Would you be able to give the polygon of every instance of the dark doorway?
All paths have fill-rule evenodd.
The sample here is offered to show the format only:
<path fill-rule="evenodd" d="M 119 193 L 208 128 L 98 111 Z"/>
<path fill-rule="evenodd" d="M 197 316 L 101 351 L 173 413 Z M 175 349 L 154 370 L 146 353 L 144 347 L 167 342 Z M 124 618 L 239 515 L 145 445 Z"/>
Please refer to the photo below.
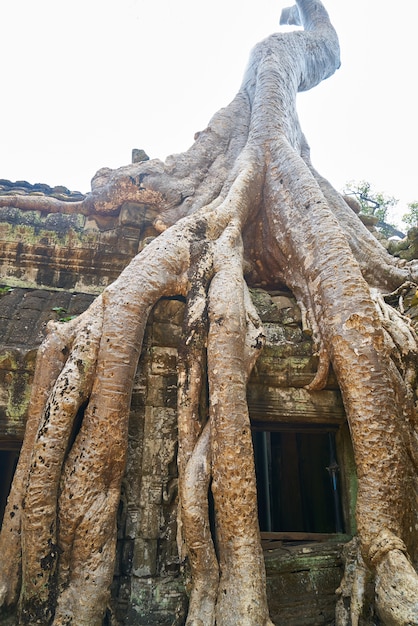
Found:
<path fill-rule="evenodd" d="M 296 430 L 254 430 L 253 437 L 257 482 L 260 531 L 265 532 L 280 532 L 287 531 L 313 533 L 343 533 L 344 529 L 341 505 L 335 438 L 333 430 L 324 430 L 317 432 L 300 428 Z"/>

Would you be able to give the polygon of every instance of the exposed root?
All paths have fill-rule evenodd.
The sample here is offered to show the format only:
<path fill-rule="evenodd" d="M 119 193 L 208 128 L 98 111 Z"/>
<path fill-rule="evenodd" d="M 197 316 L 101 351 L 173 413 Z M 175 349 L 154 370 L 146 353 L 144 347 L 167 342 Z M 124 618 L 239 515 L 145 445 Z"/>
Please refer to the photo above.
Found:
<path fill-rule="evenodd" d="M 228 624 L 225 613 L 219 606 L 225 599 L 218 589 L 219 568 L 210 527 L 208 504 L 208 487 L 213 474 L 218 544 L 221 555 L 221 571 L 224 580 L 232 574 L 226 572 L 230 567 L 241 568 L 243 564 L 238 556 L 227 566 L 223 552 L 228 526 L 231 522 L 230 515 L 226 517 L 219 501 L 218 474 L 222 473 L 228 482 L 230 472 L 241 474 L 241 470 L 234 469 L 232 456 L 227 462 L 224 454 L 218 454 L 220 432 L 215 439 L 211 433 L 213 425 L 219 432 L 219 425 L 213 418 L 223 401 L 214 390 L 211 372 L 223 379 L 223 385 L 243 372 L 240 389 L 234 394 L 233 383 L 230 390 L 235 401 L 246 406 L 245 387 L 248 376 L 264 343 L 264 336 L 260 321 L 243 278 L 243 264 L 239 225 L 234 217 L 214 243 L 205 249 L 193 271 L 193 289 L 188 298 L 186 321 L 185 353 L 180 362 L 179 425 L 179 475 L 182 535 L 184 539 L 192 576 L 189 611 L 187 624 Z M 218 335 L 224 326 L 228 328 L 238 322 L 239 326 L 226 340 L 224 355 L 209 348 L 208 355 L 211 418 L 201 433 L 199 410 L 202 382 L 202 346 L 206 344 L 205 326 L 202 321 L 206 307 L 206 290 L 210 277 L 209 302 L 212 303 L 214 285 L 223 285 L 223 295 L 216 303 L 216 315 L 210 305 L 211 316 L 209 336 Z M 234 200 L 222 203 L 218 211 L 231 215 L 231 206 L 242 198 L 245 188 L 245 179 L 239 176 L 227 197 Z M 239 498 L 239 484 L 229 483 L 228 490 L 232 499 Z M 234 619 L 243 624 L 245 608 L 237 604 Z M 231 290 L 231 279 L 242 295 L 236 303 L 235 289 Z M 249 423 L 245 426 L 246 438 L 252 449 Z M 230 596 L 239 594 L 235 584 L 227 588 Z M 231 348 L 235 356 L 232 362 L 224 360 Z M 226 293 L 228 299 L 234 293 L 234 303 L 225 304 Z M 237 370 L 231 368 L 237 358 L 241 364 Z M 215 465 L 208 460 L 215 450 Z M 232 310 L 238 305 L 240 312 L 237 316 Z M 255 472 L 250 479 L 255 489 Z M 238 508 L 234 513 L 240 515 L 242 510 Z M 266 605 L 260 609 L 266 615 Z M 258 573 L 260 563 L 255 566 Z"/>
<path fill-rule="evenodd" d="M 379 617 L 386 626 L 416 626 L 418 622 L 418 576 L 408 557 L 405 543 L 384 528 L 370 548 L 370 554 L 371 560 L 376 570 L 376 604 Z"/>
<path fill-rule="evenodd" d="M 193 286 L 188 295 L 184 326 L 185 338 L 179 355 L 178 372 L 178 429 L 179 445 L 178 454 L 179 488 L 178 543 L 180 557 L 183 562 L 187 556 L 191 577 L 191 584 L 187 624 L 191 626 L 195 624 L 214 624 L 219 570 L 210 527 L 208 497 L 211 474 L 210 425 L 202 407 L 202 395 L 206 390 L 206 353 L 207 324 L 206 301 L 208 284 L 213 270 L 211 247 L 202 243 L 196 246 L 191 255 L 192 261 L 190 273 L 194 276 Z"/>
<path fill-rule="evenodd" d="M 416 572 L 404 552 L 394 550 L 387 553 L 380 563 L 376 567 L 377 578 L 376 583 L 376 599 L 377 613 L 385 626 L 416 626 L 418 622 L 418 578 Z"/>
<path fill-rule="evenodd" d="M 216 524 L 221 575 L 216 608 L 216 625 L 227 626 L 234 624 L 264 624 L 268 618 L 265 590 L 265 577 L 257 517 L 257 501 L 251 433 L 246 399 L 247 365 L 245 354 L 245 342 L 247 322 L 244 293 L 242 249 L 240 245 L 240 229 L 232 222 L 217 242 L 215 260 L 216 273 L 211 283 L 209 293 L 208 377 L 209 377 L 212 460 L 212 491 L 214 496 Z"/>
<path fill-rule="evenodd" d="M 301 313 L 302 332 L 306 335 L 308 336 L 312 336 L 313 332 L 311 324 L 309 322 L 308 312 L 307 308 L 304 303 L 303 300 L 299 300 L 298 303 Z"/>
<path fill-rule="evenodd" d="M 72 214 L 77 213 L 88 216 L 90 212 L 84 200 L 72 202 L 46 196 L 18 195 L 14 195 L 0 196 L 0 207 L 11 207 L 26 210 L 39 211 L 49 213 L 53 213 Z"/>
<path fill-rule="evenodd" d="M 319 352 L 319 361 L 317 371 L 313 380 L 307 385 L 304 387 L 309 391 L 318 391 L 324 389 L 327 383 L 328 379 L 330 364 L 330 360 L 327 352 L 323 347 Z"/>
<path fill-rule="evenodd" d="M 215 609 L 218 591 L 219 568 L 210 528 L 208 504 L 208 496 L 211 474 L 210 443 L 210 423 L 208 422 L 201 435 L 192 455 L 187 464 L 181 486 L 181 497 L 183 526 L 192 577 L 192 588 L 190 596 L 188 616 L 186 622 L 187 626 L 194 626 L 201 624 L 212 626 L 215 622 Z"/>
<path fill-rule="evenodd" d="M 364 615 L 367 604 L 366 592 L 367 580 L 370 575 L 365 565 L 362 557 L 358 538 L 354 538 L 344 547 L 344 575 L 340 585 L 336 592 L 339 597 L 336 606 L 336 626 L 359 626 Z"/>
<path fill-rule="evenodd" d="M 34 448 L 41 423 L 44 417 L 45 406 L 55 384 L 67 361 L 78 328 L 84 321 L 86 314 L 65 324 L 50 322 L 48 326 L 46 339 L 38 351 L 37 362 L 33 384 L 33 392 L 30 399 L 29 416 L 26 426 L 25 436 L 6 509 L 0 539 L 0 551 L 2 555 L 0 562 L 0 606 L 8 606 L 16 603 L 21 583 L 22 552 L 21 539 L 21 527 L 23 510 L 22 503 L 27 491 L 30 467 L 32 462 Z M 35 543 L 39 546 L 39 538 L 36 536 Z"/>
<path fill-rule="evenodd" d="M 358 217 L 332 185 L 315 170 L 310 160 L 309 147 L 304 137 L 303 139 L 302 157 L 318 184 L 331 210 L 340 224 L 354 256 L 360 267 L 363 275 L 369 284 L 373 287 L 380 288 L 384 291 L 396 289 L 407 281 L 416 279 L 417 270 L 413 263 L 406 265 L 404 261 L 389 255 L 382 245 L 362 223 Z"/>
<path fill-rule="evenodd" d="M 372 572 L 365 566 L 361 553 L 359 541 L 356 537 L 345 548 L 345 572 L 340 586 L 337 592 L 340 596 L 336 607 L 336 626 L 358 626 L 363 623 L 373 620 L 374 608 L 385 626 L 416 626 L 418 622 L 418 577 L 407 556 L 406 548 L 404 542 L 388 530 L 383 529 L 370 547 L 369 556 L 375 572 L 374 586 Z"/>
<path fill-rule="evenodd" d="M 392 356 L 407 385 L 413 390 L 416 380 L 416 369 L 418 354 L 418 339 L 415 331 L 408 319 L 387 303 L 384 296 L 377 290 L 371 288 L 371 296 L 375 304 L 380 319 L 392 349 Z"/>
<path fill-rule="evenodd" d="M 33 445 L 31 462 L 29 470 L 24 501 L 24 511 L 22 517 L 22 584 L 25 591 L 25 596 L 22 602 L 22 611 L 30 617 L 30 606 L 35 598 L 38 609 L 42 602 L 51 604 L 51 595 L 55 592 L 53 581 L 58 555 L 58 545 L 56 521 L 58 488 L 66 452 L 71 444 L 70 439 L 78 410 L 89 397 L 96 371 L 96 362 L 102 326 L 101 298 L 92 305 L 92 314 L 83 325 L 78 320 L 77 333 L 72 344 L 69 356 L 57 379 L 48 399 Z"/>
<path fill-rule="evenodd" d="M 319 391 L 325 388 L 328 380 L 330 365 L 330 358 L 327 349 L 325 348 L 317 321 L 313 313 L 313 309 L 310 293 L 306 290 L 303 296 L 298 298 L 298 304 L 301 312 L 302 332 L 308 336 L 312 336 L 316 345 L 316 349 L 315 353 L 319 359 L 317 370 L 313 380 L 304 388 L 309 391 Z M 305 300 L 309 300 L 309 308 L 305 305 Z"/>

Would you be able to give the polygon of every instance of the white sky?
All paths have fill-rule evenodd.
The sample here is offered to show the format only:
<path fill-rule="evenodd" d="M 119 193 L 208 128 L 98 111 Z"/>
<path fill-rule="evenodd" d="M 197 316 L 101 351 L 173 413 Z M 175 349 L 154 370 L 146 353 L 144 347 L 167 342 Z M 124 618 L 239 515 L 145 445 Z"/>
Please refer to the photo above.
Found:
<path fill-rule="evenodd" d="M 0 11 L 2 27 L 0 46 L 2 95 L 0 99 L 1 115 L 0 178 L 69 186 L 71 190 L 89 191 L 91 176 L 102 166 L 115 168 L 130 162 L 132 147 L 142 148 L 152 157 L 165 158 L 168 154 L 185 150 L 191 145 L 195 131 L 203 129 L 217 109 L 228 104 L 238 90 L 251 47 L 260 39 L 279 29 L 280 10 L 290 2 L 282 0 L 209 0 L 2 0 Z M 414 0 L 375 0 L 324 0 L 340 38 L 343 65 L 335 75 L 310 92 L 299 96 L 299 109 L 302 125 L 311 147 L 312 160 L 319 171 L 340 190 L 347 181 L 367 179 L 377 191 L 383 191 L 400 199 L 398 214 L 403 215 L 407 202 L 418 200 L 415 153 L 418 142 L 416 70 L 416 27 L 414 23 Z"/>

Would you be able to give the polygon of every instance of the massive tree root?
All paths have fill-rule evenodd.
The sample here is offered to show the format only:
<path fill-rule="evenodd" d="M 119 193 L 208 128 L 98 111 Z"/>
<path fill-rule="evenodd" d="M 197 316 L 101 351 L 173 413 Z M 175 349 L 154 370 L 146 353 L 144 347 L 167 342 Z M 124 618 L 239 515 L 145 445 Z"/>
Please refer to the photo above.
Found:
<path fill-rule="evenodd" d="M 170 157 L 165 164 L 155 161 L 98 172 L 92 184 L 92 191 L 76 210 L 85 213 L 116 213 L 126 200 L 146 204 L 155 218 L 156 237 L 83 315 L 64 326 L 52 324 L 38 357 L 28 426 L 0 538 L 0 597 L 4 606 L 19 604 L 19 624 L 89 625 L 101 624 L 113 573 L 115 546 L 115 520 L 127 447 L 127 426 L 131 388 L 148 313 L 160 296 L 182 294 L 187 302 L 178 384 L 180 550 L 190 563 L 191 581 L 188 625 L 269 625 L 264 567 L 258 527 L 255 477 L 246 393 L 247 378 L 263 344 L 263 330 L 249 297 L 247 285 L 286 285 L 294 292 L 314 335 L 321 365 L 309 388 L 313 391 L 324 385 L 330 362 L 338 378 L 351 430 L 359 482 L 357 521 L 360 542 L 352 576 L 343 583 L 344 607 L 337 614 L 337 624 L 359 624 L 362 608 L 361 582 L 366 567 L 376 575 L 376 606 L 383 624 L 418 624 L 418 578 L 411 562 L 417 558 L 417 423 L 415 414 L 417 339 L 407 322 L 390 308 L 380 295 L 417 281 L 417 268 L 389 256 L 334 189 L 313 169 L 295 109 L 296 91 L 310 89 L 339 68 L 338 39 L 319 0 L 298 0 L 297 6 L 284 13 L 285 21 L 303 23 L 304 31 L 273 35 L 255 47 L 240 91 L 229 106 L 217 113 L 187 153 Z M 45 207 L 38 200 L 6 197 L 8 205 L 67 212 L 68 205 L 57 201 Z M 208 501 L 209 488 L 214 498 L 216 539 L 211 529 Z M 201 402 L 207 383 L 209 403 Z"/>

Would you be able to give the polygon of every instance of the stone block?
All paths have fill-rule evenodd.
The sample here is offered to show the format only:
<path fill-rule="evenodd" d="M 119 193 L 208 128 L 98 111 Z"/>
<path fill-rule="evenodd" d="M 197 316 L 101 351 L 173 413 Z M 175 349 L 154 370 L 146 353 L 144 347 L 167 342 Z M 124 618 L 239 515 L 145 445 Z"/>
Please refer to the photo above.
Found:
<path fill-rule="evenodd" d="M 177 375 L 167 376 L 150 375 L 148 379 L 148 389 L 146 401 L 148 406 L 159 407 L 169 407 L 176 410 L 177 404 Z"/>
<path fill-rule="evenodd" d="M 341 554 L 343 544 L 333 542 L 294 546 L 269 551 L 265 555 L 267 579 L 267 594 L 271 618 L 275 624 L 284 624 L 291 626 L 316 626 L 320 624 L 326 624 L 330 625 L 334 623 L 336 598 L 335 589 L 339 586 L 343 572 L 342 567 Z"/>
<path fill-rule="evenodd" d="M 131 576 L 121 576 L 119 580 L 119 585 L 117 594 L 118 598 L 118 603 L 123 606 L 124 604 L 126 608 L 130 598 L 131 592 Z"/>
<path fill-rule="evenodd" d="M 250 289 L 251 298 L 260 318 L 262 322 L 276 322 L 280 320 L 280 311 L 275 305 L 270 294 L 264 290 L 260 289 Z"/>
<path fill-rule="evenodd" d="M 135 541 L 135 545 L 133 554 L 132 569 L 132 574 L 136 577 L 147 577 L 156 575 L 157 565 L 157 539 L 141 538 L 138 537 Z"/>
<path fill-rule="evenodd" d="M 332 390 L 324 390 L 320 393 L 310 392 L 302 388 L 267 387 L 263 385 L 252 385 L 248 386 L 248 405 L 252 419 L 267 422 L 294 422 L 340 424 L 346 419 L 340 392 Z"/>
<path fill-rule="evenodd" d="M 153 310 L 153 320 L 164 323 L 169 322 L 181 326 L 183 322 L 185 308 L 185 304 L 183 300 L 178 298 L 162 298 L 155 306 Z"/>
<path fill-rule="evenodd" d="M 141 491 L 139 499 L 139 506 L 146 508 L 150 504 L 161 504 L 162 500 L 162 484 L 161 477 L 157 473 L 152 471 L 153 467 L 147 468 L 151 472 L 148 474 L 143 472 L 141 484 Z"/>
<path fill-rule="evenodd" d="M 155 346 L 177 347 L 180 343 L 182 335 L 182 330 L 181 326 L 172 323 L 164 322 L 154 322 L 153 327 L 153 341 Z"/>
<path fill-rule="evenodd" d="M 137 529 L 141 512 L 137 507 L 133 508 L 129 507 L 127 512 L 125 530 L 125 536 L 131 539 L 135 539 L 137 533 Z"/>
<path fill-rule="evenodd" d="M 160 519 L 161 507 L 155 504 L 147 503 L 146 507 L 141 507 L 141 512 L 138 527 L 138 536 L 145 539 L 154 540 L 158 540 L 160 533 Z"/>
<path fill-rule="evenodd" d="M 138 614 L 146 615 L 149 611 L 152 604 L 153 592 L 153 588 L 154 584 L 152 579 L 134 575 L 131 582 L 131 603 L 134 608 L 133 615 Z M 136 623 L 129 621 L 130 625 Z"/>
<path fill-rule="evenodd" d="M 144 437 L 145 439 L 149 438 L 173 436 L 177 435 L 176 426 L 177 428 L 177 414 L 175 409 L 167 407 L 158 407 L 146 406 L 145 411 L 145 418 Z"/>
<path fill-rule="evenodd" d="M 293 308 L 295 305 L 295 299 L 287 296 L 280 295 L 278 296 L 272 296 L 271 299 L 275 306 L 279 309 L 284 309 Z"/>
<path fill-rule="evenodd" d="M 288 325 L 275 323 L 275 324 L 269 322 L 263 324 L 264 331 L 267 345 L 280 346 L 284 344 L 298 344 L 304 340 L 302 329 L 298 326 L 294 324 L 292 326 Z"/>
<path fill-rule="evenodd" d="M 172 375 L 176 373 L 177 359 L 177 349 L 172 347 L 159 347 L 155 346 L 151 348 L 151 373 L 166 376 Z"/>
<path fill-rule="evenodd" d="M 131 605 L 125 622 L 131 626 L 178 626 L 185 623 L 187 607 L 187 598 L 184 586 L 181 579 L 176 577 L 167 577 L 151 579 L 134 578 L 132 582 L 131 591 Z"/>

